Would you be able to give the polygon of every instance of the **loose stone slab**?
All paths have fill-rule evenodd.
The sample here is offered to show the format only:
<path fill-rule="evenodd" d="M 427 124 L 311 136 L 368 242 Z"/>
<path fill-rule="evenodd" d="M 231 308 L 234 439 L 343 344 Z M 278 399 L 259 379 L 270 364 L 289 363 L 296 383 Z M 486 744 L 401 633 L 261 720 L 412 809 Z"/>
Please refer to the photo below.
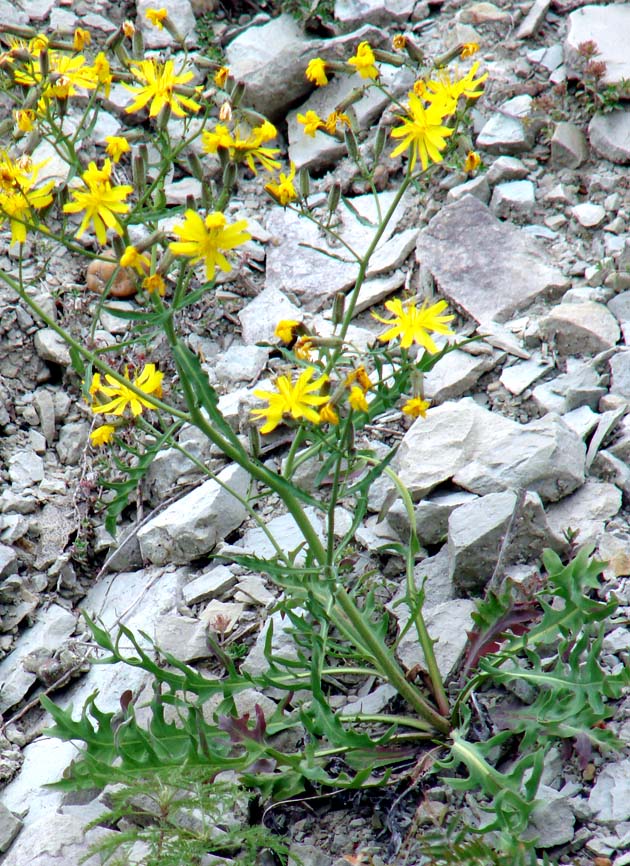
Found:
<path fill-rule="evenodd" d="M 582 59 L 579 52 L 579 45 L 592 40 L 597 46 L 598 52 L 595 59 L 604 63 L 605 67 L 601 81 L 605 85 L 620 84 L 622 80 L 630 78 L 630 56 L 628 52 L 628 35 L 630 31 L 630 6 L 623 3 L 612 3 L 605 5 L 586 5 L 572 12 L 568 18 L 568 28 L 565 46 L 565 61 L 569 77 L 581 78 L 580 68 Z"/>
<path fill-rule="evenodd" d="M 416 0 L 335 0 L 335 19 L 348 26 L 354 26 L 367 22 L 382 26 L 389 26 L 394 21 L 406 22 L 410 19 L 414 9 L 417 4 Z"/>
<path fill-rule="evenodd" d="M 553 340 L 559 352 L 566 355 L 583 354 L 596 354 L 614 346 L 620 339 L 620 330 L 616 319 L 605 305 L 591 301 L 580 303 L 561 303 L 539 322 L 540 334 L 548 340 Z"/>
<path fill-rule="evenodd" d="M 241 324 L 243 341 L 248 345 L 263 342 L 275 341 L 274 330 L 279 321 L 284 319 L 301 321 L 302 315 L 300 308 L 291 302 L 289 298 L 275 287 L 265 288 L 261 293 L 242 309 L 238 315 Z"/>
<path fill-rule="evenodd" d="M 601 156 L 614 163 L 626 165 L 630 163 L 630 111 L 617 110 L 606 114 L 596 114 L 591 120 L 588 130 L 590 143 L 594 150 Z"/>
<path fill-rule="evenodd" d="M 619 512 L 622 502 L 621 492 L 615 485 L 589 478 L 582 487 L 560 502 L 550 505 L 547 510 L 547 520 L 553 531 L 560 534 L 569 528 L 579 531 L 578 544 L 585 544 L 596 541 L 603 532 L 605 523 Z"/>
<path fill-rule="evenodd" d="M 483 495 L 501 490 L 521 488 L 537 492 L 544 501 L 556 501 L 571 493 L 584 483 L 586 450 L 584 442 L 558 415 L 551 413 L 542 418 L 525 425 L 514 424 L 504 435 L 487 435 L 482 448 L 477 451 L 472 462 L 467 463 L 453 475 L 453 481 L 465 489 Z"/>
<path fill-rule="evenodd" d="M 613 824 L 630 819 L 630 758 L 614 763 L 605 765 L 600 772 L 589 796 L 589 805 L 600 823 Z"/>
<path fill-rule="evenodd" d="M 532 97 L 525 94 L 513 98 L 504 103 L 497 112 L 486 123 L 477 138 L 477 147 L 487 150 L 492 153 L 505 154 L 514 154 L 528 150 L 534 143 L 536 125 L 529 120 L 529 116 L 532 110 Z"/>
<path fill-rule="evenodd" d="M 416 259 L 433 274 L 442 295 L 479 322 L 493 320 L 504 322 L 544 294 L 555 294 L 568 284 L 566 279 L 559 270 L 551 266 L 546 252 L 535 240 L 509 225 L 495 218 L 487 207 L 472 196 L 467 196 L 460 201 L 442 208 L 420 235 L 416 249 Z"/>
<path fill-rule="evenodd" d="M 159 565 L 169 562 L 186 563 L 209 552 L 244 520 L 247 512 L 244 506 L 212 478 L 174 503 L 142 527 L 138 534 L 138 539 L 144 559 Z M 241 497 L 246 498 L 249 485 L 249 475 L 240 467 L 234 465 L 226 467 L 217 477 Z"/>
<path fill-rule="evenodd" d="M 430 607 L 425 607 L 423 611 L 426 625 L 431 635 L 437 639 L 434 648 L 437 665 L 443 678 L 447 678 L 455 669 L 468 643 L 468 633 L 474 626 L 472 615 L 476 608 L 475 603 L 468 599 L 455 599 Z M 425 666 L 424 656 L 415 631 L 412 626 L 397 646 L 397 656 L 406 669 L 411 670 L 419 664 Z M 405 620 L 399 620 L 399 628 L 404 627 Z"/>

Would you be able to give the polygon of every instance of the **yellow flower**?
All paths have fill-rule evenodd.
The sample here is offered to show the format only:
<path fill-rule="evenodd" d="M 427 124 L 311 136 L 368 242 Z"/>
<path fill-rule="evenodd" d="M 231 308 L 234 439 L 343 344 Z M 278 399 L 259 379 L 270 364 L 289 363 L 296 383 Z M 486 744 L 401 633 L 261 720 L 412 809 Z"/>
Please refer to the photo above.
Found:
<path fill-rule="evenodd" d="M 95 58 L 93 66 L 94 73 L 99 84 L 103 86 L 105 96 L 108 97 L 110 93 L 112 80 L 112 76 L 109 62 L 104 52 L 100 51 Z"/>
<path fill-rule="evenodd" d="M 390 326 L 388 330 L 377 338 L 383 342 L 387 342 L 400 337 L 402 348 L 409 348 L 413 342 L 423 347 L 431 353 L 436 353 L 438 348 L 428 332 L 433 332 L 445 335 L 454 334 L 446 324 L 454 319 L 454 315 L 440 315 L 447 306 L 447 302 L 442 300 L 430 306 L 426 300 L 419 310 L 414 303 L 403 304 L 400 299 L 394 299 L 385 303 L 385 308 L 394 314 L 394 319 L 385 319 L 372 312 L 374 319 Z"/>
<path fill-rule="evenodd" d="M 88 30 L 80 28 L 76 28 L 73 37 L 73 47 L 75 51 L 82 51 L 85 46 L 89 46 L 91 43 L 91 34 Z"/>
<path fill-rule="evenodd" d="M 297 117 L 298 122 L 304 125 L 304 133 L 310 137 L 314 137 L 318 129 L 324 125 L 324 121 L 318 116 L 316 112 L 312 110 L 308 110 L 305 114 L 298 114 Z"/>
<path fill-rule="evenodd" d="M 281 173 L 277 182 L 273 181 L 266 184 L 264 188 L 281 205 L 285 208 L 288 203 L 298 198 L 298 195 L 293 182 L 296 170 L 295 164 L 291 161 L 289 174 Z"/>
<path fill-rule="evenodd" d="M 287 343 L 291 343 L 295 335 L 295 331 L 301 324 L 301 322 L 297 320 L 280 320 L 276 326 L 274 331 L 274 335 L 283 342 Z"/>
<path fill-rule="evenodd" d="M 22 109 L 14 111 L 15 120 L 19 131 L 25 133 L 30 132 L 33 128 L 35 122 L 36 116 L 35 112 L 31 109 Z"/>
<path fill-rule="evenodd" d="M 375 57 L 371 47 L 367 41 L 365 41 L 359 44 L 355 55 L 348 60 L 349 65 L 355 67 L 355 71 L 363 78 L 372 79 L 376 79 L 379 74 L 378 70 L 375 65 Z"/>
<path fill-rule="evenodd" d="M 106 158 L 102 169 L 98 169 L 95 162 L 91 162 L 82 176 L 85 188 L 70 190 L 74 200 L 65 204 L 63 209 L 65 213 L 77 213 L 86 211 L 76 236 L 80 238 L 86 230 L 91 220 L 100 245 L 106 244 L 106 228 L 110 228 L 120 235 L 123 230 L 115 214 L 126 214 L 131 206 L 124 201 L 133 190 L 132 185 L 111 186 L 111 162 Z"/>
<path fill-rule="evenodd" d="M 305 361 L 310 361 L 312 356 L 311 353 L 313 346 L 311 339 L 307 336 L 303 336 L 298 339 L 293 347 L 293 351 L 297 359 Z"/>
<path fill-rule="evenodd" d="M 0 221 L 5 218 L 9 218 L 11 231 L 11 243 L 23 243 L 26 239 L 28 229 L 34 218 L 33 211 L 41 210 L 47 207 L 53 200 L 52 190 L 56 181 L 51 180 L 38 187 L 36 186 L 38 174 L 44 162 L 33 164 L 30 157 L 24 156 L 14 162 L 5 152 L 0 157 Z"/>
<path fill-rule="evenodd" d="M 427 167 L 430 160 L 435 163 L 441 162 L 443 158 L 441 151 L 446 148 L 446 138 L 453 134 L 453 130 L 441 124 L 445 114 L 443 105 L 430 105 L 427 109 L 423 106 L 421 101 L 415 93 L 409 92 L 409 118 L 399 117 L 403 125 L 392 130 L 391 137 L 404 139 L 391 154 L 392 158 L 405 151 L 410 150 L 410 171 L 414 167 L 419 156 L 424 171 Z"/>
<path fill-rule="evenodd" d="M 338 124 L 344 124 L 350 129 L 350 120 L 347 114 L 338 111 L 334 111 L 328 115 L 328 116 L 322 127 L 324 131 L 331 135 L 334 135 Z"/>
<path fill-rule="evenodd" d="M 165 293 L 165 282 L 162 276 L 158 273 L 154 273 L 144 279 L 142 283 L 143 288 L 150 294 L 156 292 L 161 297 L 163 297 Z"/>
<path fill-rule="evenodd" d="M 110 442 L 113 437 L 116 428 L 113 425 L 105 424 L 95 429 L 91 432 L 89 437 L 93 446 L 99 447 Z"/>
<path fill-rule="evenodd" d="M 471 173 L 477 170 L 481 162 L 480 156 L 477 152 L 473 151 L 469 151 L 467 155 L 463 166 L 463 170 L 467 173 Z"/>
<path fill-rule="evenodd" d="M 119 136 L 108 136 L 105 138 L 106 144 L 106 153 L 113 159 L 114 163 L 118 163 L 123 154 L 130 151 L 131 149 L 130 145 L 126 138 Z"/>
<path fill-rule="evenodd" d="M 162 30 L 164 25 L 164 20 L 168 17 L 168 11 L 164 8 L 157 9 L 153 8 L 148 8 L 146 11 L 145 16 L 149 22 L 160 30 Z"/>
<path fill-rule="evenodd" d="M 130 64 L 130 70 L 133 75 L 141 84 L 140 88 L 125 84 L 122 85 L 135 97 L 133 103 L 125 109 L 127 113 L 133 113 L 141 110 L 150 103 L 149 116 L 155 118 L 167 104 L 175 116 L 182 117 L 186 116 L 187 111 L 196 112 L 200 109 L 200 105 L 192 99 L 176 92 L 176 87 L 187 84 L 193 77 L 193 71 L 175 73 L 174 60 L 168 60 L 164 63 L 153 59 L 147 59 Z"/>
<path fill-rule="evenodd" d="M 395 34 L 392 40 L 392 45 L 395 50 L 400 51 L 405 49 L 407 42 L 407 37 L 403 34 Z"/>
<path fill-rule="evenodd" d="M 363 391 L 367 391 L 374 387 L 364 366 L 360 365 L 357 369 L 352 371 L 345 379 L 344 386 L 349 387 L 356 383 L 360 386 Z"/>
<path fill-rule="evenodd" d="M 402 409 L 403 413 L 411 417 L 415 418 L 419 417 L 426 418 L 426 412 L 430 405 L 430 402 L 422 399 L 418 397 L 414 397 L 407 400 Z"/>
<path fill-rule="evenodd" d="M 174 232 L 181 240 L 169 243 L 169 247 L 174 254 L 184 256 L 191 259 L 193 264 L 204 260 L 207 280 L 213 280 L 217 266 L 226 273 L 232 269 L 223 252 L 233 249 L 251 239 L 251 235 L 245 231 L 247 220 L 240 220 L 228 226 L 224 213 L 214 212 L 207 215 L 204 221 L 194 210 L 186 210 L 184 223 L 173 227 Z"/>
<path fill-rule="evenodd" d="M 128 38 L 132 38 L 134 35 L 136 30 L 135 26 L 131 20 L 125 20 L 122 25 L 122 31 L 124 35 Z"/>
<path fill-rule="evenodd" d="M 467 75 L 460 79 L 452 78 L 450 72 L 441 69 L 438 80 L 430 80 L 427 84 L 427 90 L 423 98 L 434 104 L 441 103 L 445 106 L 445 114 L 451 113 L 456 109 L 459 98 L 463 96 L 468 99 L 476 99 L 480 97 L 483 91 L 479 89 L 488 76 L 488 72 L 476 79 L 474 77 L 480 65 L 477 61 L 472 66 Z"/>
<path fill-rule="evenodd" d="M 252 415 L 258 419 L 265 418 L 266 422 L 259 432 L 263 434 L 271 432 L 283 421 L 285 416 L 290 416 L 296 420 L 302 418 L 315 424 L 319 424 L 321 419 L 318 411 L 314 408 L 328 402 L 328 397 L 317 394 L 329 378 L 324 374 L 314 381 L 310 381 L 317 371 L 312 366 L 302 372 L 294 385 L 291 376 L 284 375 L 277 378 L 276 384 L 277 392 L 258 390 L 254 391 L 255 396 L 265 401 L 269 404 L 267 408 L 256 409 L 252 410 Z"/>
<path fill-rule="evenodd" d="M 369 412 L 369 407 L 364 392 L 360 387 L 355 385 L 351 388 L 349 397 L 347 398 L 352 409 L 356 411 Z"/>
<path fill-rule="evenodd" d="M 151 402 L 137 395 L 126 386 L 120 383 L 110 375 L 106 373 L 105 378 L 109 385 L 101 384 L 100 377 L 96 389 L 93 381 L 89 391 L 94 396 L 99 393 L 111 398 L 108 402 L 92 404 L 92 411 L 97 414 L 113 414 L 119 416 L 123 414 L 128 405 L 134 417 L 140 415 L 145 407 L 152 408 Z M 148 396 L 153 395 L 160 398 L 162 394 L 162 385 L 163 373 L 156 370 L 155 365 L 151 363 L 145 365 L 139 375 L 134 379 L 132 384 Z M 127 368 L 125 368 L 124 378 L 131 382 Z"/>
<path fill-rule="evenodd" d="M 216 86 L 223 89 L 229 75 L 230 70 L 228 66 L 221 66 L 215 73 L 213 79 Z"/>
<path fill-rule="evenodd" d="M 324 86 L 328 84 L 328 79 L 326 73 L 326 64 L 324 60 L 320 58 L 314 58 L 309 62 L 305 71 L 305 75 L 307 79 L 319 87 Z"/>
<path fill-rule="evenodd" d="M 128 245 L 125 249 L 120 259 L 120 263 L 121 267 L 128 267 L 133 269 L 141 275 L 146 274 L 150 267 L 150 260 L 147 256 L 140 253 L 134 245 Z"/>
<path fill-rule="evenodd" d="M 269 171 L 280 168 L 281 163 L 272 157 L 279 152 L 279 148 L 273 148 L 263 147 L 263 143 L 268 141 L 277 136 L 277 131 L 274 125 L 265 120 L 259 127 L 255 127 L 248 133 L 246 138 L 241 137 L 241 133 L 238 129 L 233 136 L 224 124 L 217 124 L 213 131 L 204 130 L 202 134 L 202 145 L 204 152 L 214 154 L 221 148 L 227 150 L 230 158 L 233 162 L 245 162 L 253 172 L 257 174 L 254 159 L 258 160 L 263 168 Z"/>
<path fill-rule="evenodd" d="M 328 402 L 321 409 L 319 414 L 320 422 L 325 423 L 336 425 L 339 423 L 339 417 L 332 403 Z"/>
<path fill-rule="evenodd" d="M 474 42 L 469 42 L 462 45 L 460 56 L 461 59 L 466 59 L 476 54 L 479 50 L 479 45 Z"/>

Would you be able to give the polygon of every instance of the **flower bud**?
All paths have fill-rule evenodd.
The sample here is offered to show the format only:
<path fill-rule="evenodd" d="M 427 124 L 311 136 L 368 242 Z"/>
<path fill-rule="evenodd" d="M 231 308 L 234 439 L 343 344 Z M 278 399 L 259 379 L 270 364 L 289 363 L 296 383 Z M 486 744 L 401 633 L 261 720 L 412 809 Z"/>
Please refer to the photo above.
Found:
<path fill-rule="evenodd" d="M 358 143 L 353 130 L 347 129 L 344 134 L 344 139 L 350 158 L 357 164 L 360 160 Z"/>
<path fill-rule="evenodd" d="M 302 167 L 299 172 L 299 184 L 300 196 L 303 200 L 307 199 L 310 193 L 310 176 L 307 167 Z"/>
<path fill-rule="evenodd" d="M 231 102 L 233 108 L 237 108 L 242 100 L 244 94 L 245 88 L 245 84 L 242 82 L 234 82 L 234 85 L 231 90 L 229 94 Z"/>
<path fill-rule="evenodd" d="M 341 188 L 340 183 L 336 182 L 331 186 L 328 196 L 327 206 L 329 211 L 331 214 L 335 212 L 338 206 L 340 200 L 341 194 Z"/>
<path fill-rule="evenodd" d="M 383 125 L 378 127 L 374 143 L 374 159 L 377 160 L 379 159 L 384 149 L 385 145 L 387 141 L 387 131 Z"/>
<path fill-rule="evenodd" d="M 191 171 L 192 176 L 197 180 L 201 182 L 203 179 L 204 170 L 201 161 L 199 157 L 195 152 L 191 152 L 188 157 L 189 166 Z"/>
<path fill-rule="evenodd" d="M 342 292 L 335 293 L 332 310 L 332 321 L 334 325 L 340 325 L 343 321 L 345 309 L 345 294 Z"/>
<path fill-rule="evenodd" d="M 145 54 L 145 48 L 144 41 L 142 33 L 140 29 L 136 28 L 133 34 L 132 41 L 132 49 L 134 58 L 139 59 L 143 59 Z"/>
<path fill-rule="evenodd" d="M 134 156 L 132 160 L 132 174 L 133 182 L 137 192 L 143 191 L 146 185 L 146 163 L 139 151 Z"/>

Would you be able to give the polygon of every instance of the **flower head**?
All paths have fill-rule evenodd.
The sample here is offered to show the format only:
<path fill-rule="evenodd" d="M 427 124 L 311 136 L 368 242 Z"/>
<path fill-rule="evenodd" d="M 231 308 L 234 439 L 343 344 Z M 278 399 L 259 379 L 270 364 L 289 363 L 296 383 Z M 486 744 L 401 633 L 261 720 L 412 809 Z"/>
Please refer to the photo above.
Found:
<path fill-rule="evenodd" d="M 120 136 L 108 136 L 105 138 L 106 144 L 106 152 L 111 159 L 117 164 L 123 154 L 130 151 L 131 147 L 127 139 Z"/>
<path fill-rule="evenodd" d="M 214 82 L 217 87 L 222 88 L 224 87 L 226 82 L 229 75 L 230 70 L 228 66 L 221 66 L 215 73 L 213 77 Z"/>
<path fill-rule="evenodd" d="M 321 423 L 327 423 L 335 425 L 339 424 L 339 417 L 332 402 L 328 402 L 321 409 L 319 414 Z"/>
<path fill-rule="evenodd" d="M 477 152 L 473 151 L 469 151 L 464 162 L 463 169 L 466 173 L 471 173 L 477 170 L 481 162 L 480 156 Z"/>
<path fill-rule="evenodd" d="M 375 80 L 379 74 L 378 70 L 375 65 L 375 57 L 372 49 L 368 42 L 365 41 L 359 44 L 355 55 L 348 60 L 348 64 L 354 67 L 356 72 L 363 78 Z"/>
<path fill-rule="evenodd" d="M 254 409 L 251 414 L 258 418 L 265 418 L 266 422 L 259 432 L 263 434 L 271 432 L 284 420 L 285 416 L 289 416 L 296 420 L 303 418 L 314 424 L 319 424 L 322 418 L 316 408 L 328 402 L 328 397 L 318 393 L 329 378 L 323 375 L 311 382 L 317 370 L 313 367 L 309 367 L 302 372 L 294 384 L 291 377 L 285 375 L 279 376 L 276 382 L 277 391 L 255 390 L 253 394 L 269 404 L 267 408 Z"/>
<path fill-rule="evenodd" d="M 311 361 L 313 345 L 311 338 L 305 335 L 297 339 L 293 347 L 293 351 L 296 357 L 297 358 L 304 361 Z"/>
<path fill-rule="evenodd" d="M 326 74 L 326 62 L 320 58 L 313 58 L 308 64 L 305 73 L 306 78 L 317 86 L 319 87 L 327 85 L 329 81 Z"/>
<path fill-rule="evenodd" d="M 116 428 L 112 425 L 108 424 L 104 424 L 92 430 L 89 436 L 91 442 L 93 446 L 98 447 L 109 443 L 113 437 Z"/>
<path fill-rule="evenodd" d="M 348 401 L 352 409 L 356 411 L 369 412 L 369 407 L 363 389 L 357 385 L 353 385 L 351 388 Z"/>
<path fill-rule="evenodd" d="M 126 267 L 134 269 L 137 273 L 142 275 L 146 274 L 150 267 L 150 260 L 147 256 L 140 253 L 134 245 L 128 245 L 125 249 L 120 259 L 120 263 L 121 267 Z"/>
<path fill-rule="evenodd" d="M 65 204 L 63 209 L 65 213 L 85 213 L 77 234 L 77 238 L 81 237 L 86 230 L 89 223 L 93 223 L 95 233 L 100 244 L 104 245 L 106 241 L 106 229 L 110 228 L 120 235 L 123 230 L 115 214 L 126 214 L 131 206 L 124 201 L 133 190 L 131 185 L 111 186 L 111 161 L 106 159 L 102 168 L 98 168 L 95 162 L 91 162 L 82 176 L 84 187 L 70 190 L 74 200 Z"/>
<path fill-rule="evenodd" d="M 122 415 L 129 406 L 134 417 L 140 415 L 145 407 L 152 408 L 152 403 L 137 394 L 125 385 L 119 382 L 109 374 L 104 375 L 108 385 L 103 384 L 99 374 L 95 374 L 88 392 L 94 397 L 101 395 L 111 398 L 107 401 L 102 403 L 96 402 L 92 404 L 92 411 L 96 414 L 105 414 Z M 162 394 L 162 386 L 163 372 L 157 371 L 154 364 L 150 363 L 145 365 L 137 377 L 131 382 L 127 367 L 124 372 L 124 378 L 148 396 L 153 395 L 160 398 Z"/>
<path fill-rule="evenodd" d="M 403 139 L 390 156 L 394 157 L 405 151 L 410 150 L 410 171 L 414 167 L 419 156 L 424 171 L 427 167 L 430 161 L 437 163 L 441 162 L 443 158 L 441 151 L 446 148 L 446 138 L 453 134 L 453 130 L 441 124 L 445 115 L 449 113 L 442 104 L 431 105 L 425 109 L 420 98 L 413 92 L 409 92 L 409 118 L 400 117 L 402 125 L 391 130 L 391 137 Z"/>
<path fill-rule="evenodd" d="M 392 46 L 395 50 L 399 51 L 404 50 L 407 44 L 407 37 L 403 34 L 395 34 L 392 40 Z"/>
<path fill-rule="evenodd" d="M 201 106 L 191 98 L 175 91 L 177 87 L 187 84 L 193 77 L 193 71 L 175 73 L 174 60 L 168 60 L 163 63 L 154 59 L 147 59 L 130 64 L 130 71 L 140 84 L 139 88 L 133 85 L 123 84 L 126 89 L 135 96 L 133 103 L 125 109 L 127 113 L 134 113 L 141 110 L 150 103 L 149 110 L 149 117 L 156 117 L 164 107 L 168 105 L 175 116 L 185 117 L 188 112 L 197 112 Z"/>
<path fill-rule="evenodd" d="M 433 332 L 445 335 L 453 335 L 452 331 L 446 324 L 454 319 L 454 315 L 441 315 L 447 306 L 447 301 L 441 300 L 429 307 L 426 301 L 420 309 L 413 303 L 404 304 L 400 299 L 394 299 L 385 303 L 385 308 L 394 314 L 393 319 L 385 319 L 373 313 L 373 317 L 379 321 L 390 326 L 386 332 L 377 338 L 385 343 L 400 337 L 400 344 L 402 348 L 409 348 L 414 342 L 433 354 L 438 352 L 438 347 L 428 333 Z"/>
<path fill-rule="evenodd" d="M 186 210 L 183 224 L 173 226 L 173 231 L 181 240 L 169 243 L 169 247 L 174 254 L 190 258 L 193 264 L 204 261 L 207 281 L 213 279 L 217 267 L 225 272 L 231 271 L 231 265 L 223 253 L 233 249 L 250 240 L 251 235 L 245 231 L 247 220 L 241 220 L 229 225 L 223 212 L 213 212 L 207 215 L 205 220 L 193 210 Z"/>
<path fill-rule="evenodd" d="M 124 36 L 131 39 L 134 35 L 136 29 L 134 24 L 131 20 L 127 19 L 121 25 Z"/>
<path fill-rule="evenodd" d="M 314 137 L 318 129 L 322 128 L 324 126 L 324 122 L 314 110 L 307 110 L 306 114 L 298 114 L 297 117 L 298 122 L 304 126 L 304 133 L 310 137 Z"/>
<path fill-rule="evenodd" d="M 297 320 L 280 320 L 276 326 L 274 331 L 274 335 L 283 342 L 287 343 L 291 343 L 294 338 L 296 329 L 301 325 L 301 322 Z"/>
<path fill-rule="evenodd" d="M 36 118 L 36 113 L 31 109 L 19 109 L 13 112 L 17 126 L 20 132 L 26 133 L 32 131 Z"/>
<path fill-rule="evenodd" d="M 213 131 L 204 130 L 202 134 L 202 144 L 204 152 L 214 154 L 220 149 L 227 150 L 230 160 L 237 163 L 245 162 L 253 172 L 257 174 L 255 159 L 267 172 L 280 168 L 280 162 L 273 158 L 279 152 L 279 148 L 263 147 L 264 144 L 277 136 L 277 131 L 274 125 L 266 120 L 260 125 L 245 133 L 238 129 L 232 134 L 224 124 L 217 124 Z"/>
<path fill-rule="evenodd" d="M 105 96 L 109 97 L 112 81 L 112 77 L 110 65 L 105 53 L 101 51 L 95 56 L 93 67 L 94 73 L 99 84 L 103 86 L 104 90 Z"/>
<path fill-rule="evenodd" d="M 463 96 L 468 99 L 476 99 L 480 97 L 483 91 L 479 89 L 488 77 L 487 72 L 475 80 L 475 75 L 480 65 L 477 61 L 463 78 L 451 77 L 450 71 L 440 70 L 437 80 L 428 80 L 424 98 L 432 104 L 442 104 L 445 108 L 445 114 L 453 113 L 456 109 L 459 98 Z"/>
<path fill-rule="evenodd" d="M 51 180 L 38 187 L 37 182 L 39 171 L 44 162 L 33 164 L 30 158 L 26 156 L 14 161 L 4 152 L 0 157 L 0 221 L 7 217 L 10 222 L 12 243 L 22 243 L 26 240 L 28 225 L 34 220 L 34 211 L 42 210 L 52 202 L 53 196 L 51 192 L 56 182 Z"/>
<path fill-rule="evenodd" d="M 153 8 L 147 8 L 145 15 L 148 21 L 154 26 L 160 30 L 163 30 L 165 20 L 168 16 L 168 11 L 164 8 L 157 9 Z"/>
<path fill-rule="evenodd" d="M 460 55 L 460 59 L 466 59 L 474 55 L 479 51 L 479 47 L 478 43 L 473 42 L 463 43 Z"/>
<path fill-rule="evenodd" d="M 345 386 L 348 387 L 357 384 L 364 392 L 369 390 L 374 387 L 364 366 L 361 365 L 349 373 L 344 382 Z"/>
<path fill-rule="evenodd" d="M 91 43 L 91 34 L 88 30 L 80 28 L 76 28 L 73 35 L 73 47 L 76 52 L 82 51 L 85 46 L 89 46 Z"/>
<path fill-rule="evenodd" d="M 293 182 L 296 170 L 295 164 L 291 161 L 289 174 L 280 173 L 278 181 L 273 181 L 266 184 L 265 189 L 278 203 L 284 207 L 292 201 L 299 198 Z"/>
<path fill-rule="evenodd" d="M 403 413 L 413 418 L 421 417 L 425 418 L 427 410 L 430 406 L 430 402 L 417 397 L 409 398 L 402 408 Z"/>
<path fill-rule="evenodd" d="M 159 273 L 155 273 L 145 277 L 142 283 L 142 287 L 150 294 L 156 291 L 160 298 L 164 296 L 166 288 L 164 278 Z"/>

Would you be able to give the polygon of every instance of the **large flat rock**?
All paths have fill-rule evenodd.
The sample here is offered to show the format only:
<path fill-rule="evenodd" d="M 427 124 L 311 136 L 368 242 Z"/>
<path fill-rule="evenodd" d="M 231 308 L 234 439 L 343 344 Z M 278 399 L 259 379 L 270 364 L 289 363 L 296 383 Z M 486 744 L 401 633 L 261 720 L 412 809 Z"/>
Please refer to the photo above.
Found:
<path fill-rule="evenodd" d="M 531 237 L 494 217 L 488 208 L 475 197 L 468 195 L 459 201 L 442 208 L 420 235 L 416 249 L 416 259 L 430 271 L 437 283 L 441 294 L 461 310 L 479 322 L 494 320 L 499 322 L 506 321 L 517 312 L 526 308 L 541 295 L 556 295 L 567 286 L 567 281 L 560 271 L 551 265 L 544 249 Z"/>
<path fill-rule="evenodd" d="M 630 35 L 630 5 L 623 3 L 611 3 L 606 5 L 586 5 L 572 12 L 568 18 L 568 29 L 565 44 L 565 61 L 569 76 L 581 78 L 581 72 L 584 62 L 579 53 L 580 44 L 591 41 L 596 44 L 598 51 L 595 60 L 606 64 L 601 83 L 605 85 L 619 84 L 625 79 L 630 79 L 630 54 L 628 50 L 628 42 Z"/>

